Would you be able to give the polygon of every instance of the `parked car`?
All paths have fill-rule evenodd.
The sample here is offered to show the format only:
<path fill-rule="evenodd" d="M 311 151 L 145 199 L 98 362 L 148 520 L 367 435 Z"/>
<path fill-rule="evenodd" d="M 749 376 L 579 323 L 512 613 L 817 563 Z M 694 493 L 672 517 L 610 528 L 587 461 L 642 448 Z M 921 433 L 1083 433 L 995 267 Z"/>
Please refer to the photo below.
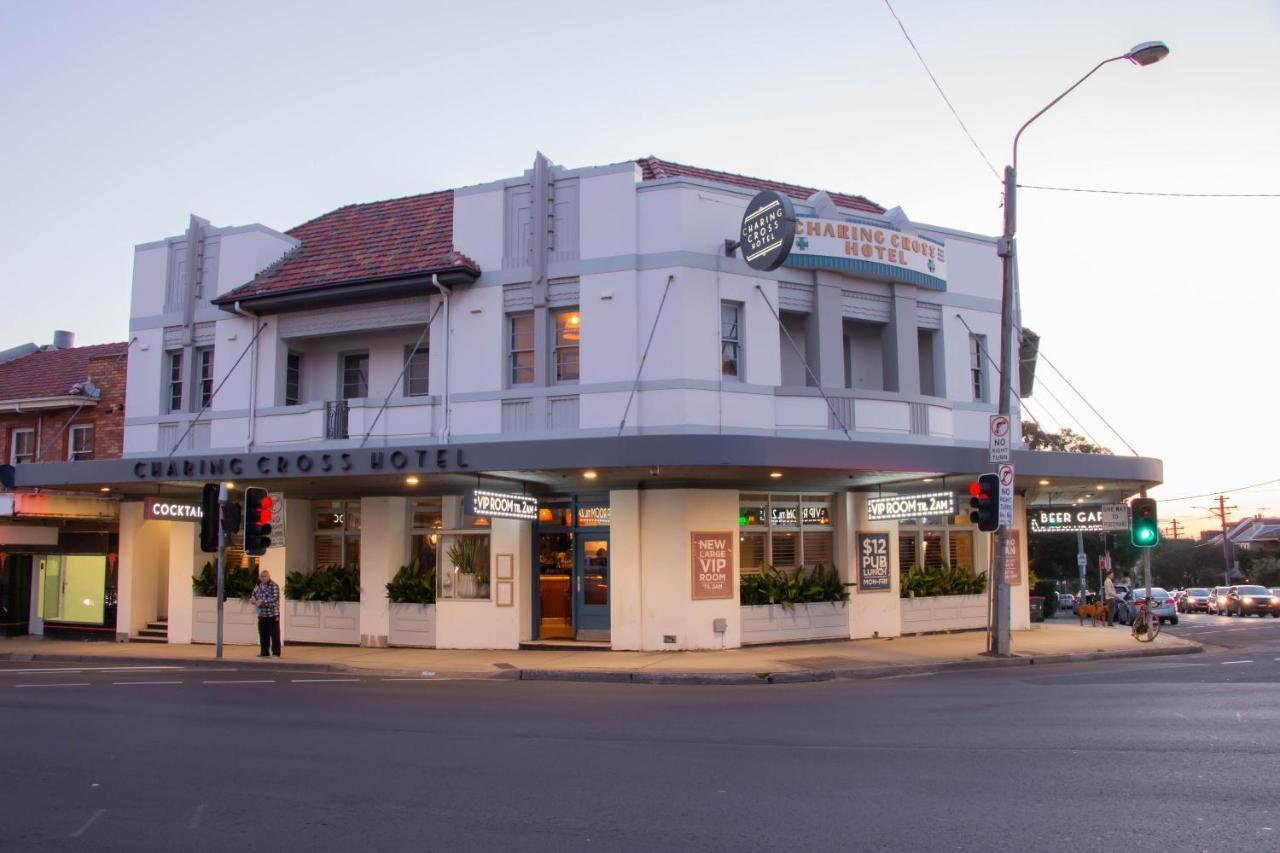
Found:
<path fill-rule="evenodd" d="M 1272 595 L 1270 590 L 1259 585 L 1239 585 L 1228 588 L 1227 601 L 1224 607 L 1226 616 L 1242 616 L 1257 615 L 1264 618 L 1268 613 L 1274 618 L 1280 618 L 1280 597 Z"/>
<path fill-rule="evenodd" d="M 1162 588 L 1154 587 L 1150 589 L 1153 613 L 1162 621 L 1174 625 L 1178 624 L 1179 618 L 1170 594 Z M 1119 620 L 1125 624 L 1132 624 L 1137 615 L 1140 599 L 1145 597 L 1146 590 L 1142 587 L 1127 592 L 1118 605 L 1117 613 Z"/>
<path fill-rule="evenodd" d="M 1058 607 L 1061 611 L 1075 613 L 1076 599 L 1072 593 L 1058 593 Z"/>
<path fill-rule="evenodd" d="M 1210 595 L 1207 608 L 1207 612 L 1211 614 L 1223 615 L 1223 609 L 1226 603 L 1226 596 L 1228 587 L 1216 586 L 1210 589 Z"/>
<path fill-rule="evenodd" d="M 1197 612 L 1208 612 L 1210 597 L 1210 590 L 1207 588 L 1188 588 L 1180 602 L 1180 609 L 1184 612 L 1190 613 Z"/>

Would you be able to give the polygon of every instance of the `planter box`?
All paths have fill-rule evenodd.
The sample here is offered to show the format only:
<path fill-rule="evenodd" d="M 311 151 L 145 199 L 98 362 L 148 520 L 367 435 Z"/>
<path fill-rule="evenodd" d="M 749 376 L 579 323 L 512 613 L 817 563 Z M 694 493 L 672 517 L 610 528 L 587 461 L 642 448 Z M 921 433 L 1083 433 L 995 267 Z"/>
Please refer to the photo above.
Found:
<path fill-rule="evenodd" d="M 225 644 L 249 645 L 257 646 L 259 642 L 258 636 L 256 608 L 237 598 L 229 598 L 224 603 L 224 625 L 223 640 Z M 216 597 L 193 596 L 192 635 L 192 643 L 216 644 Z"/>
<path fill-rule="evenodd" d="M 436 644 L 436 606 L 432 604 L 428 605 L 389 603 L 389 624 L 388 645 L 430 648 L 434 648 Z"/>
<path fill-rule="evenodd" d="M 285 600 L 282 604 L 282 637 L 284 642 L 300 642 L 351 645 L 360 645 L 360 602 L 340 602 L 328 603 Z"/>
<path fill-rule="evenodd" d="M 823 603 L 800 604 L 788 609 L 780 605 L 744 606 L 740 608 L 741 620 L 741 644 L 748 645 L 827 639 L 850 639 L 850 626 L 848 604 L 840 602 L 821 602 Z"/>
<path fill-rule="evenodd" d="M 907 634 L 985 628 L 987 624 L 988 611 L 986 594 L 973 595 L 941 596 L 901 599 L 901 632 Z"/>

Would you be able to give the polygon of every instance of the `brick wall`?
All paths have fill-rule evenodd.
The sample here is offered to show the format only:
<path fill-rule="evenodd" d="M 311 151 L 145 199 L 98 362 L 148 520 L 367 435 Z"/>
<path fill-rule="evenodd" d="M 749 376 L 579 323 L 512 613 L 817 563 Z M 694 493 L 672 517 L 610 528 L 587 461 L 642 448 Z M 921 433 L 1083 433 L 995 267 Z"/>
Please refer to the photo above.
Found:
<path fill-rule="evenodd" d="M 99 459 L 122 456 L 125 382 L 128 358 L 105 356 L 89 360 L 88 375 L 101 391 L 101 397 L 96 406 L 87 406 L 72 418 L 74 407 L 25 413 L 0 413 L 0 435 L 3 439 L 3 461 L 7 464 L 11 460 L 14 430 L 33 429 L 38 431 L 37 449 L 43 461 L 64 461 L 68 460 L 70 428 L 63 429 L 71 419 L 71 425 L 93 425 L 94 458 Z M 66 394 L 66 388 L 48 388 L 49 397 Z"/>

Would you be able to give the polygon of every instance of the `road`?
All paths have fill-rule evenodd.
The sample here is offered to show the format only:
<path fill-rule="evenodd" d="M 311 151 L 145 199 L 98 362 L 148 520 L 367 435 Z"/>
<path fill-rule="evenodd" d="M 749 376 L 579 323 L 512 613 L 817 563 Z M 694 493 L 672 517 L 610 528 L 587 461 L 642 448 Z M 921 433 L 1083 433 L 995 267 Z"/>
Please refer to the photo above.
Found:
<path fill-rule="evenodd" d="M 1221 645 L 1202 655 L 989 670 L 818 684 L 724 687 L 374 679 L 294 672 L 0 664 L 0 717 L 6 729 L 0 754 L 0 848 L 4 850 L 270 850 L 749 851 L 753 850 L 1002 851 L 1111 850 L 1132 846 L 1134 827 L 1146 827 L 1150 849 L 1170 852 L 1280 848 L 1280 620 L 1232 620 Z M 1215 617 L 1191 617 L 1174 631 L 1217 631 Z"/>

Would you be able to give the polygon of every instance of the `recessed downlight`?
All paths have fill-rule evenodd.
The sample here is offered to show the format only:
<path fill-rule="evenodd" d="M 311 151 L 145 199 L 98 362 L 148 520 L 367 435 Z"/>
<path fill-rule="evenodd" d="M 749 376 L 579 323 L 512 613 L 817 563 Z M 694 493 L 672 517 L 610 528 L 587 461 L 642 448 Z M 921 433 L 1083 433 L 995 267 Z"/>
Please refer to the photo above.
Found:
<path fill-rule="evenodd" d="M 779 479 L 783 476 L 782 472 L 778 471 L 774 471 L 769 474 L 770 478 L 775 479 Z"/>

